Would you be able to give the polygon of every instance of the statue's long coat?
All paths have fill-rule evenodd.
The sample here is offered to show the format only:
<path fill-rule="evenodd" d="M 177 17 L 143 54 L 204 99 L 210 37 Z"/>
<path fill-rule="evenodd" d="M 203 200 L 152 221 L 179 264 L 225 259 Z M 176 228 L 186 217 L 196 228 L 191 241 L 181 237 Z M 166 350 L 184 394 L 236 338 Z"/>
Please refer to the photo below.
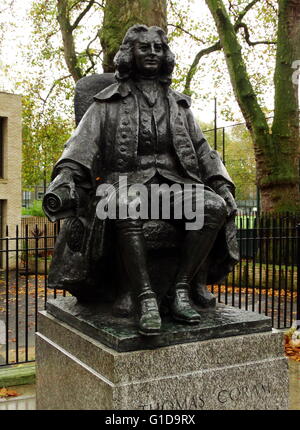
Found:
<path fill-rule="evenodd" d="M 106 223 L 95 217 L 95 193 L 97 185 L 101 183 L 113 183 L 117 181 L 120 174 L 132 177 L 132 181 L 143 182 L 142 173 L 136 171 L 139 129 L 139 111 L 136 97 L 130 87 L 130 83 L 115 83 L 104 89 L 94 97 L 94 101 L 83 117 L 74 133 L 65 146 L 65 150 L 56 165 L 53 174 L 53 179 L 57 174 L 57 169 L 62 163 L 75 162 L 86 175 L 87 184 L 78 184 L 91 187 L 89 203 L 79 218 L 70 218 L 66 220 L 57 241 L 55 253 L 49 275 L 49 286 L 55 288 L 65 288 L 76 294 L 83 284 L 88 285 L 98 284 L 97 278 L 105 279 L 101 274 L 107 266 L 104 257 L 108 255 L 111 241 L 106 238 L 111 233 L 107 230 Z M 227 183 L 234 191 L 234 186 L 221 160 L 217 151 L 212 150 L 203 135 L 190 110 L 190 98 L 168 88 L 167 94 L 170 115 L 171 141 L 186 177 L 212 187 L 215 181 Z M 221 231 L 213 249 L 214 267 L 210 270 L 209 282 L 216 282 L 230 271 L 238 259 L 238 252 L 234 220 L 230 219 Z"/>

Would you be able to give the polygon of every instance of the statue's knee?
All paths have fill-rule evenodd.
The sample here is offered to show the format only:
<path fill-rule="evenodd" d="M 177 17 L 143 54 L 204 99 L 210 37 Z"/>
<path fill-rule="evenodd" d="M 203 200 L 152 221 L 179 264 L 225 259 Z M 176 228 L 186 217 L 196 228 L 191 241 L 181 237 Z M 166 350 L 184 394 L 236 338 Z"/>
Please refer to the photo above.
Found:
<path fill-rule="evenodd" d="M 218 195 L 214 195 L 209 198 L 205 203 L 205 217 L 207 221 L 207 222 L 212 223 L 218 225 L 223 221 L 225 221 L 227 214 L 227 209 L 225 200 L 220 196 Z"/>
<path fill-rule="evenodd" d="M 227 208 L 225 200 L 220 196 L 217 195 L 216 205 L 216 209 L 215 210 L 220 217 L 221 218 L 226 218 L 227 212 Z"/>

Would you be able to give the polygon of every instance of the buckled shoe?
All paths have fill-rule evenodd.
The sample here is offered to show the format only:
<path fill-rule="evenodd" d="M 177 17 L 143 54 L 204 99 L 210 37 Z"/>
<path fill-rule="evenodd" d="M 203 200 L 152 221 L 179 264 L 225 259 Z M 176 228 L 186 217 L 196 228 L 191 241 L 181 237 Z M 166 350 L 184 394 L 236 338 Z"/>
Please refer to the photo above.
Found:
<path fill-rule="evenodd" d="M 189 293 L 188 288 L 183 288 L 179 286 L 175 288 L 170 306 L 170 310 L 173 318 L 176 320 L 190 324 L 197 324 L 200 322 L 201 318 L 199 314 L 192 306 L 190 302 Z"/>
<path fill-rule="evenodd" d="M 139 333 L 146 336 L 153 335 L 157 335 L 160 333 L 161 325 L 161 319 L 156 298 L 154 293 L 143 293 L 138 296 L 140 309 L 139 329 Z"/>

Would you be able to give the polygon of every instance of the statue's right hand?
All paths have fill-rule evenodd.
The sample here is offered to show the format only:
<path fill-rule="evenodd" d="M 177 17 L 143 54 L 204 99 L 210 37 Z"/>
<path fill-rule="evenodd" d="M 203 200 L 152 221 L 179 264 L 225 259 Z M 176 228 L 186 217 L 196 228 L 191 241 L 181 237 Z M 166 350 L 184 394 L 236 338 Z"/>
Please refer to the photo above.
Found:
<path fill-rule="evenodd" d="M 62 168 L 51 183 L 44 197 L 43 202 L 43 207 L 45 212 L 51 221 L 59 220 L 59 214 L 66 213 L 67 210 L 72 213 L 73 209 L 77 207 L 78 200 L 78 196 L 76 191 L 74 177 L 72 169 L 66 168 Z"/>

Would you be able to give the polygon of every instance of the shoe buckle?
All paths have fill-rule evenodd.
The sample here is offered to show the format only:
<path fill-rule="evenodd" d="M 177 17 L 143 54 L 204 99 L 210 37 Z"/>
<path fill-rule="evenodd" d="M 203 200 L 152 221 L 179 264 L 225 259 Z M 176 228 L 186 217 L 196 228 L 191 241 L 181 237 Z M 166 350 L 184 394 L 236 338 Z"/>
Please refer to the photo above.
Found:
<path fill-rule="evenodd" d="M 189 298 L 187 290 L 182 290 L 184 289 L 178 290 L 180 289 L 176 290 L 176 294 L 179 300 L 185 304 L 189 304 Z"/>
<path fill-rule="evenodd" d="M 150 312 L 154 311 L 157 312 L 158 310 L 156 299 L 152 298 L 150 298 L 142 300 L 141 306 L 142 308 L 142 312 Z"/>

